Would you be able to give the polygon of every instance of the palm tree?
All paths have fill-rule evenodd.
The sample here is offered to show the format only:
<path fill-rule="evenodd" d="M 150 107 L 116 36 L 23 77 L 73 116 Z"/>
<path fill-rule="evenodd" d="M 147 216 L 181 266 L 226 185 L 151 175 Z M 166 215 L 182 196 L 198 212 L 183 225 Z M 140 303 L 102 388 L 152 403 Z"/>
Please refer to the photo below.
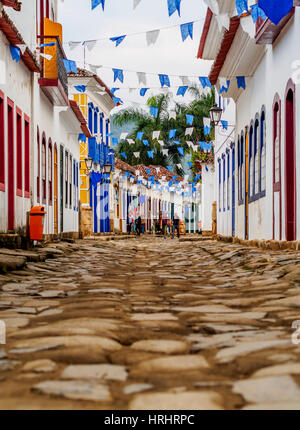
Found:
<path fill-rule="evenodd" d="M 189 153 L 196 160 L 191 150 L 186 143 L 187 139 L 191 141 L 195 144 L 201 140 L 206 140 L 203 129 L 203 117 L 209 117 L 209 109 L 213 106 L 215 98 L 214 88 L 207 96 L 202 95 L 200 87 L 190 87 L 189 91 L 194 97 L 193 101 L 188 105 L 177 103 L 175 104 L 176 120 L 170 119 L 168 114 L 171 98 L 170 93 L 152 96 L 147 100 L 147 105 L 159 108 L 157 117 L 152 116 L 141 109 L 129 108 L 122 110 L 113 116 L 113 123 L 121 127 L 129 123 L 134 123 L 135 127 L 128 137 L 134 140 L 135 144 L 131 145 L 126 141 L 121 141 L 117 151 L 119 155 L 124 152 L 126 152 L 127 162 L 132 165 L 143 164 L 148 165 L 152 164 L 166 166 L 170 164 L 178 174 L 182 174 L 182 170 L 177 168 L 177 164 L 181 163 L 181 156 L 176 145 L 172 139 L 169 139 L 169 129 L 176 129 L 176 140 L 180 142 L 180 146 L 184 149 L 185 154 Z M 186 126 L 186 114 L 194 115 L 194 121 L 193 126 L 195 129 L 192 137 L 185 136 Z M 169 153 L 168 157 L 164 156 L 157 140 L 152 140 L 152 132 L 160 130 L 160 139 L 164 141 L 164 149 L 168 149 Z M 144 132 L 143 140 L 148 140 L 150 146 L 145 146 L 143 142 L 136 139 L 138 132 Z M 147 151 L 154 150 L 153 159 L 149 157 Z M 135 159 L 134 152 L 140 152 L 140 157 Z M 204 152 L 201 156 L 205 156 Z"/>

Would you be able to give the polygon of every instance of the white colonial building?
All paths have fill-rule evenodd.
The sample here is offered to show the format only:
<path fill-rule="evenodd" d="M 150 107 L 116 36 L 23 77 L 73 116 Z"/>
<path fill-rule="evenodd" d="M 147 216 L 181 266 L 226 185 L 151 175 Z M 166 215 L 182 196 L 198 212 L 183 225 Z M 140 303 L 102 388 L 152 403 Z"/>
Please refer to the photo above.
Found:
<path fill-rule="evenodd" d="M 299 1 L 294 1 L 295 7 L 276 26 L 269 20 L 258 19 L 257 23 L 253 24 L 251 15 L 237 16 L 234 0 L 216 1 L 214 13 L 208 9 L 199 49 L 198 58 L 214 61 L 209 76 L 211 83 L 219 88 L 230 79 L 229 89 L 221 95 L 230 98 L 236 103 L 235 132 L 230 138 L 232 144 L 223 146 L 216 141 L 216 184 L 218 207 L 218 232 L 225 235 L 231 235 L 247 239 L 286 240 L 291 241 L 300 239 L 300 150 L 296 143 L 300 137 L 299 119 L 300 105 L 299 85 L 296 79 L 299 75 L 299 58 L 300 16 Z M 219 30 L 217 15 L 229 14 L 230 19 L 228 29 Z M 246 89 L 238 88 L 236 77 L 245 77 Z"/>

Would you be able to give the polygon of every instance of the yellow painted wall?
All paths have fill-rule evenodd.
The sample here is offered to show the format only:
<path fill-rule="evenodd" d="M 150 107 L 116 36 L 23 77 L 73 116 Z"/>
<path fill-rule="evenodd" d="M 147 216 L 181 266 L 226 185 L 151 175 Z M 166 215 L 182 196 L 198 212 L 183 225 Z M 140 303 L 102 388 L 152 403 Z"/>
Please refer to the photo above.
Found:
<path fill-rule="evenodd" d="M 55 46 L 44 47 L 44 53 L 52 56 L 52 60 L 43 59 L 44 74 L 44 78 L 51 79 L 55 79 L 58 77 L 57 62 L 57 47 L 55 43 Z M 46 36 L 58 36 L 63 44 L 62 33 L 62 25 L 58 23 L 52 21 L 47 18 L 44 18 L 44 30 Z M 40 42 L 43 43 L 47 43 L 56 42 L 56 39 L 46 38 Z"/>
<path fill-rule="evenodd" d="M 82 204 L 90 204 L 89 197 L 90 196 L 89 191 L 89 174 L 86 174 L 86 165 L 85 160 L 88 156 L 88 142 L 84 143 L 80 142 L 80 159 L 81 163 L 80 180 L 81 178 L 80 185 L 80 199 Z M 75 94 L 73 97 L 80 107 L 81 110 L 87 121 L 88 112 L 87 103 L 87 94 Z"/>

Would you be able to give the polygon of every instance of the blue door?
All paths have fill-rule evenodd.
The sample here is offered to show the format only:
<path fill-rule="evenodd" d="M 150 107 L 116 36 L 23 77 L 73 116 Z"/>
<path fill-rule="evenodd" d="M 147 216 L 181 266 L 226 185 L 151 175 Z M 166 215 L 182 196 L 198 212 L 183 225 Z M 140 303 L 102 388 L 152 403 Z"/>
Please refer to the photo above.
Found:
<path fill-rule="evenodd" d="M 235 234 L 235 149 L 233 146 L 232 151 L 232 235 L 234 238 Z"/>
<path fill-rule="evenodd" d="M 93 186 L 93 196 L 94 194 L 93 203 L 93 209 L 94 227 L 94 232 L 97 233 L 98 233 L 98 225 L 97 208 L 97 190 L 98 186 L 97 184 L 94 188 Z"/>

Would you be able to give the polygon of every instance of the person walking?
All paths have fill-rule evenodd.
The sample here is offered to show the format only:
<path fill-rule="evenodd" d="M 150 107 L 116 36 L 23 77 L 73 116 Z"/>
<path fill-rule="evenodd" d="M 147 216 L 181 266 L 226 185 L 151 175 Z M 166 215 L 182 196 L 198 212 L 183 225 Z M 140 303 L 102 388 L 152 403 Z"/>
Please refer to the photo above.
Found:
<path fill-rule="evenodd" d="M 177 234 L 178 240 L 180 237 L 180 224 L 179 226 L 180 221 L 179 216 L 176 214 L 175 214 L 172 219 L 172 239 L 174 239 L 175 231 L 176 230 L 177 230 Z"/>
<path fill-rule="evenodd" d="M 136 221 L 136 232 L 139 237 L 141 233 L 141 229 L 142 221 L 140 216 L 139 215 Z"/>

